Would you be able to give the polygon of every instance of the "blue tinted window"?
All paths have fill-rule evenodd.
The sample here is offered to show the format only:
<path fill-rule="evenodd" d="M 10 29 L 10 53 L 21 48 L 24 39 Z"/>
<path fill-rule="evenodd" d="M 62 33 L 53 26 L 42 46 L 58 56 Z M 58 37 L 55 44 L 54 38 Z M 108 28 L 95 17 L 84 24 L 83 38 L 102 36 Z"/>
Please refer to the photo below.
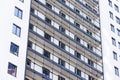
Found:
<path fill-rule="evenodd" d="M 13 23 L 12 33 L 18 36 L 20 36 L 21 30 L 21 28 L 17 26 L 14 24 Z"/>
<path fill-rule="evenodd" d="M 10 52 L 16 55 L 18 55 L 19 50 L 19 46 L 15 45 L 17 44 L 11 43 L 10 48 Z"/>
<path fill-rule="evenodd" d="M 23 10 L 18 9 L 20 8 L 15 7 L 14 15 L 19 18 L 22 19 L 23 12 L 21 11 Z"/>
<path fill-rule="evenodd" d="M 10 63 L 8 65 L 8 74 L 13 75 L 11 76 L 16 76 L 17 71 L 17 67 L 14 65 Z"/>

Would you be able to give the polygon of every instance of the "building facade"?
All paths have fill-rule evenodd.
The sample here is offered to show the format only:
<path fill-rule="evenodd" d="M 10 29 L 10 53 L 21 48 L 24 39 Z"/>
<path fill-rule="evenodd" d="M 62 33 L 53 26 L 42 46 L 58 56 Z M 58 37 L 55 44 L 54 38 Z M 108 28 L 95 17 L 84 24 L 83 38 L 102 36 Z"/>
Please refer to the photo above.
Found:
<path fill-rule="evenodd" d="M 120 3 L 116 0 L 112 1 L 108 0 L 102 1 L 104 0 L 45 0 L 13 0 L 15 1 L 8 0 L 5 1 L 0 1 L 0 6 L 1 14 L 1 18 L 0 25 L 2 29 L 0 29 L 0 36 L 4 36 L 3 37 L 0 42 L 1 43 L 0 48 L 1 49 L 0 53 L 0 63 L 2 66 L 0 64 L 0 80 L 119 80 L 119 69 L 120 65 L 118 64 L 119 58 L 119 45 L 120 46 L 119 40 L 119 26 L 120 22 L 119 15 L 119 7 Z M 113 77 L 109 76 L 110 72 Z M 118 32 L 118 36 L 114 34 Z M 111 20 L 105 20 L 109 18 Z M 117 43 L 119 44 L 118 47 Z M 112 74 L 115 73 L 115 75 Z"/>
<path fill-rule="evenodd" d="M 1 16 L 0 25 L 1 27 L 0 32 L 0 36 L 2 37 L 0 41 L 0 54 L 0 80 L 24 80 L 25 70 L 26 57 L 27 47 L 28 30 L 29 21 L 30 5 L 30 0 L 25 0 L 24 2 L 21 0 L 15 0 L 13 1 L 9 0 L 3 0 L 5 1 L 0 1 L 0 7 L 1 13 L 0 18 Z"/>
<path fill-rule="evenodd" d="M 31 79 L 40 80 L 102 80 L 103 78 L 102 60 L 101 45 L 101 40 L 100 33 L 101 35 L 100 27 L 99 6 L 99 2 L 97 1 L 89 0 L 91 1 L 85 0 L 81 0 L 83 1 L 77 0 L 33 0 L 31 1 L 30 20 L 29 26 L 28 43 L 27 53 L 26 66 L 26 72 L 25 74 L 26 80 L 33 80 Z"/>
<path fill-rule="evenodd" d="M 100 14 L 101 18 L 100 16 L 101 28 L 102 44 L 103 61 L 104 67 L 104 80 L 120 80 L 120 73 L 119 75 L 120 69 L 120 17 L 119 13 L 120 13 L 119 11 L 120 7 L 119 9 L 120 5 L 120 0 L 104 0 L 104 4 L 102 0 L 99 0 L 100 2 L 99 1 L 100 5 Z"/>

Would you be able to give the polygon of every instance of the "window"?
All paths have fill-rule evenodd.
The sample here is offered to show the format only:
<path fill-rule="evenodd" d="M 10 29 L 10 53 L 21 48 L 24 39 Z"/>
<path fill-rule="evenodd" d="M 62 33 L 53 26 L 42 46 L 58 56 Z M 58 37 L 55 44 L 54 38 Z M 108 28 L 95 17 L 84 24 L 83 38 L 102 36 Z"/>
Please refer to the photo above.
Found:
<path fill-rule="evenodd" d="M 12 33 L 15 34 L 15 35 L 20 37 L 21 29 L 21 28 L 14 24 L 13 23 Z"/>
<path fill-rule="evenodd" d="M 29 25 L 29 29 L 32 30 L 33 30 L 34 26 L 34 25 L 30 23 Z"/>
<path fill-rule="evenodd" d="M 76 51 L 75 52 L 75 56 L 80 59 L 81 59 L 81 54 Z"/>
<path fill-rule="evenodd" d="M 80 76 L 81 76 L 81 70 L 80 70 L 76 68 L 75 69 L 75 73 Z"/>
<path fill-rule="evenodd" d="M 36 11 L 32 8 L 31 8 L 30 12 L 34 13 Z"/>
<path fill-rule="evenodd" d="M 93 50 L 93 47 L 89 44 L 87 44 L 87 48 L 91 50 Z"/>
<path fill-rule="evenodd" d="M 89 78 L 88 80 L 96 80 L 91 76 L 89 75 L 88 79 Z"/>
<path fill-rule="evenodd" d="M 88 29 L 87 32 L 87 33 L 92 36 L 92 31 L 91 33 Z"/>
<path fill-rule="evenodd" d="M 27 66 L 31 66 L 31 60 L 27 58 L 26 62 Z"/>
<path fill-rule="evenodd" d="M 116 67 L 114 67 L 115 75 L 119 76 L 119 69 Z"/>
<path fill-rule="evenodd" d="M 47 76 L 48 78 L 50 76 L 50 72 L 47 68 L 43 67 L 42 70 L 43 70 L 43 74 Z"/>
<path fill-rule="evenodd" d="M 92 60 L 88 59 L 88 64 L 92 66 L 94 66 L 94 62 Z"/>
<path fill-rule="evenodd" d="M 61 66 L 65 66 L 65 61 L 59 58 L 59 60 L 58 64 L 63 65 Z"/>
<path fill-rule="evenodd" d="M 75 40 L 80 43 L 80 39 L 76 36 L 75 35 Z"/>
<path fill-rule="evenodd" d="M 18 1 L 24 2 L 24 0 L 20 0 Z"/>
<path fill-rule="evenodd" d="M 117 60 L 117 53 L 113 51 L 113 56 L 114 60 Z"/>
<path fill-rule="evenodd" d="M 31 48 L 32 48 L 32 41 L 28 40 L 28 47 Z"/>
<path fill-rule="evenodd" d="M 75 26 L 79 28 L 80 28 L 80 24 L 79 24 L 75 22 Z"/>
<path fill-rule="evenodd" d="M 108 0 L 110 8 L 111 6 L 112 8 L 112 1 Z"/>
<path fill-rule="evenodd" d="M 111 28 L 111 31 L 114 32 L 115 32 L 115 30 L 114 25 L 110 24 Z"/>
<path fill-rule="evenodd" d="M 59 41 L 59 46 L 63 49 L 65 49 L 65 44 Z"/>
<path fill-rule="evenodd" d="M 20 8 L 15 7 L 14 15 L 19 18 L 22 19 L 23 12 L 21 11 L 23 10 L 18 9 Z"/>
<path fill-rule="evenodd" d="M 16 55 L 18 55 L 19 50 L 19 46 L 18 46 L 15 44 L 11 42 L 10 51 L 12 53 Z"/>
<path fill-rule="evenodd" d="M 65 78 L 61 77 L 63 76 L 58 75 L 58 80 L 65 80 Z"/>
<path fill-rule="evenodd" d="M 63 12 L 59 12 L 59 13 L 64 19 L 66 16 Z"/>
<path fill-rule="evenodd" d="M 116 41 L 113 37 L 112 39 L 112 43 L 115 47 L 116 45 Z"/>
<path fill-rule="evenodd" d="M 116 15 L 116 23 L 120 24 L 120 20 Z"/>
<path fill-rule="evenodd" d="M 59 30 L 64 33 L 65 33 L 65 29 L 64 28 L 60 26 Z"/>
<path fill-rule="evenodd" d="M 7 70 L 8 74 L 9 74 L 16 77 L 17 71 L 17 66 L 14 65 L 10 63 L 8 63 L 8 72 Z"/>
<path fill-rule="evenodd" d="M 75 12 L 79 14 L 81 12 L 77 9 L 75 9 Z"/>
<path fill-rule="evenodd" d="M 27 78 L 25 78 L 25 80 L 30 80 Z"/>
<path fill-rule="evenodd" d="M 119 37 L 120 35 L 120 30 L 118 28 L 117 31 Z"/>
<path fill-rule="evenodd" d="M 51 42 L 51 36 L 49 34 L 45 33 L 45 35 L 44 35 L 46 39 L 50 40 Z"/>
<path fill-rule="evenodd" d="M 46 6 L 51 9 L 52 9 L 52 5 L 51 5 L 48 3 L 46 3 Z"/>
<path fill-rule="evenodd" d="M 118 47 L 120 50 L 120 42 L 118 42 Z"/>
<path fill-rule="evenodd" d="M 50 24 L 51 24 L 51 20 L 49 18 L 45 17 L 45 21 Z"/>
<path fill-rule="evenodd" d="M 88 21 L 92 21 L 91 20 L 87 15 L 86 18 Z"/>
<path fill-rule="evenodd" d="M 48 58 L 50 58 L 50 52 L 48 52 L 48 51 L 44 49 L 44 56 Z"/>
<path fill-rule="evenodd" d="M 115 11 L 119 12 L 119 8 L 115 3 L 114 7 Z"/>
<path fill-rule="evenodd" d="M 64 3 L 66 3 L 65 0 L 60 0 Z"/>
<path fill-rule="evenodd" d="M 112 20 L 113 18 L 113 13 L 111 12 L 109 12 L 109 15 Z"/>

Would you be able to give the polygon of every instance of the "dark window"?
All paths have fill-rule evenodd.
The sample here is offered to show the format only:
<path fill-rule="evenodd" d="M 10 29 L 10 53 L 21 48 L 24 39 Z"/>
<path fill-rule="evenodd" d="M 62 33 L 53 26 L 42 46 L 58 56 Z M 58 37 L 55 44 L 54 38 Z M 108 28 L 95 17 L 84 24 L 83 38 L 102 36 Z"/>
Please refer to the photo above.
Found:
<path fill-rule="evenodd" d="M 87 44 L 87 48 L 91 50 L 93 50 L 93 47 L 89 44 Z"/>
<path fill-rule="evenodd" d="M 43 67 L 42 70 L 43 68 L 43 74 L 47 76 L 48 78 L 50 76 L 50 72 L 47 68 Z"/>
<path fill-rule="evenodd" d="M 117 60 L 117 53 L 113 51 L 113 56 L 114 60 Z"/>
<path fill-rule="evenodd" d="M 48 58 L 50 58 L 50 52 L 48 52 L 48 51 L 44 49 L 44 56 Z"/>
<path fill-rule="evenodd" d="M 89 22 L 90 21 L 92 20 L 90 18 L 86 16 L 86 18 Z"/>
<path fill-rule="evenodd" d="M 63 65 L 61 66 L 65 66 L 65 61 L 59 58 L 59 60 L 58 64 Z"/>
<path fill-rule="evenodd" d="M 109 4 L 109 6 L 113 7 L 112 6 L 112 1 L 110 0 L 108 0 Z"/>
<path fill-rule="evenodd" d="M 20 0 L 18 1 L 24 2 L 24 0 Z"/>
<path fill-rule="evenodd" d="M 32 7 L 30 11 L 33 13 L 35 12 L 33 11 L 35 11 Z"/>
<path fill-rule="evenodd" d="M 79 28 L 80 28 L 80 24 L 79 24 L 75 22 L 75 26 Z"/>
<path fill-rule="evenodd" d="M 112 43 L 115 47 L 116 45 L 116 41 L 113 37 L 112 39 Z"/>
<path fill-rule="evenodd" d="M 14 65 L 10 63 L 8 63 L 8 72 L 7 70 L 8 74 L 9 74 L 16 77 L 17 71 L 17 66 Z"/>
<path fill-rule="evenodd" d="M 92 9 L 90 5 L 86 4 L 85 4 L 87 8 Z"/>
<path fill-rule="evenodd" d="M 59 41 L 59 46 L 63 49 L 65 49 L 65 44 Z"/>
<path fill-rule="evenodd" d="M 13 23 L 12 33 L 15 34 L 15 35 L 20 37 L 21 32 L 21 28 L 14 24 Z"/>
<path fill-rule="evenodd" d="M 59 28 L 61 32 L 65 33 L 65 29 L 64 28 L 60 26 L 60 28 Z"/>
<path fill-rule="evenodd" d="M 119 69 L 116 67 L 114 67 L 115 73 L 115 75 L 119 76 Z"/>
<path fill-rule="evenodd" d="M 75 9 L 76 13 L 80 13 L 81 12 L 77 9 Z"/>
<path fill-rule="evenodd" d="M 65 78 L 61 77 L 63 76 L 58 75 L 58 80 L 65 80 Z"/>
<path fill-rule="evenodd" d="M 64 18 L 67 16 L 62 12 L 60 12 L 60 15 Z"/>
<path fill-rule="evenodd" d="M 87 77 L 90 79 L 87 80 L 96 80 L 91 76 Z"/>
<path fill-rule="evenodd" d="M 75 40 L 80 43 L 80 39 L 76 36 L 75 35 Z"/>
<path fill-rule="evenodd" d="M 120 50 L 120 42 L 118 42 L 118 47 Z"/>
<path fill-rule="evenodd" d="M 114 7 L 115 11 L 119 12 L 119 7 L 116 5 L 114 5 Z"/>
<path fill-rule="evenodd" d="M 25 78 L 25 80 L 30 80 L 27 78 Z"/>
<path fill-rule="evenodd" d="M 116 19 L 116 23 L 120 24 L 120 20 L 117 16 Z"/>
<path fill-rule="evenodd" d="M 51 24 L 51 20 L 49 18 L 45 17 L 45 21 L 50 24 Z"/>
<path fill-rule="evenodd" d="M 30 23 L 29 25 L 29 29 L 32 30 L 33 30 L 34 26 L 33 28 L 34 25 Z"/>
<path fill-rule="evenodd" d="M 88 59 L 88 64 L 92 66 L 94 66 L 94 62 L 92 60 Z"/>
<path fill-rule="evenodd" d="M 118 28 L 117 31 L 119 37 L 120 35 L 120 30 Z"/>
<path fill-rule="evenodd" d="M 111 12 L 109 12 L 109 15 L 112 20 L 113 18 L 113 13 Z"/>
<path fill-rule="evenodd" d="M 87 32 L 89 35 L 92 35 L 92 31 L 91 33 L 88 29 Z"/>
<path fill-rule="evenodd" d="M 28 47 L 31 48 L 32 48 L 32 41 L 28 40 Z"/>
<path fill-rule="evenodd" d="M 51 42 L 51 36 L 49 34 L 45 33 L 44 35 L 46 39 L 50 40 Z"/>
<path fill-rule="evenodd" d="M 46 3 L 46 6 L 51 9 L 52 9 L 52 5 L 51 5 L 48 3 Z"/>
<path fill-rule="evenodd" d="M 27 66 L 31 66 L 31 60 L 27 58 L 27 61 L 26 62 Z"/>
<path fill-rule="evenodd" d="M 15 7 L 14 15 L 19 18 L 22 19 L 23 12 L 21 11 L 23 10 L 18 9 L 20 8 Z"/>
<path fill-rule="evenodd" d="M 75 56 L 80 59 L 81 59 L 81 54 L 76 51 L 75 52 Z"/>
<path fill-rule="evenodd" d="M 64 0 L 60 0 L 64 3 L 66 3 L 66 1 Z"/>
<path fill-rule="evenodd" d="M 15 44 L 11 42 L 10 48 L 10 52 L 16 55 L 18 55 L 19 50 L 19 46 L 18 46 Z"/>
<path fill-rule="evenodd" d="M 80 70 L 76 68 L 75 69 L 75 73 L 80 76 L 81 76 L 81 70 Z"/>
<path fill-rule="evenodd" d="M 110 24 L 111 28 L 111 31 L 115 32 L 115 30 L 114 25 Z"/>

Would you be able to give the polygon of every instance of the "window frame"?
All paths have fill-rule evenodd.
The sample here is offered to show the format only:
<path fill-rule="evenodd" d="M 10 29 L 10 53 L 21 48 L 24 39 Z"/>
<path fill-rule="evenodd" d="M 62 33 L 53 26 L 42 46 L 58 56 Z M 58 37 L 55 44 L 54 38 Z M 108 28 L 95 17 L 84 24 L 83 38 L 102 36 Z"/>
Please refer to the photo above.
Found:
<path fill-rule="evenodd" d="M 114 65 L 114 69 L 115 75 L 119 76 L 119 68 L 115 66 Z"/>
<path fill-rule="evenodd" d="M 21 28 L 15 24 L 13 24 L 12 31 L 12 33 L 19 37 L 21 36 Z"/>
<path fill-rule="evenodd" d="M 117 60 L 117 53 L 113 51 L 113 59 L 116 60 Z"/>
<path fill-rule="evenodd" d="M 9 62 L 8 64 L 8 68 L 7 73 L 15 77 L 17 76 L 17 66 Z M 13 68 L 14 67 L 16 69 L 11 69 L 12 71 L 10 73 L 9 68 L 9 67 Z M 12 74 L 14 70 L 15 70 L 15 74 Z"/>
<path fill-rule="evenodd" d="M 18 56 L 19 50 L 19 46 L 12 42 L 11 41 L 10 49 L 10 53 L 14 54 L 14 55 Z M 13 50 L 14 49 L 16 50 Z"/>
<path fill-rule="evenodd" d="M 23 15 L 23 11 L 19 8 L 15 6 L 14 15 L 19 18 L 22 19 Z"/>
<path fill-rule="evenodd" d="M 42 73 L 48 77 L 50 77 L 50 70 L 44 67 L 42 67 Z M 47 73 L 46 74 L 46 72 L 47 72 Z"/>
<path fill-rule="evenodd" d="M 112 45 L 116 46 L 116 42 L 115 38 L 112 37 Z"/>
<path fill-rule="evenodd" d="M 110 24 L 111 28 L 111 31 L 114 32 L 115 32 L 115 28 L 114 25 Z"/>

